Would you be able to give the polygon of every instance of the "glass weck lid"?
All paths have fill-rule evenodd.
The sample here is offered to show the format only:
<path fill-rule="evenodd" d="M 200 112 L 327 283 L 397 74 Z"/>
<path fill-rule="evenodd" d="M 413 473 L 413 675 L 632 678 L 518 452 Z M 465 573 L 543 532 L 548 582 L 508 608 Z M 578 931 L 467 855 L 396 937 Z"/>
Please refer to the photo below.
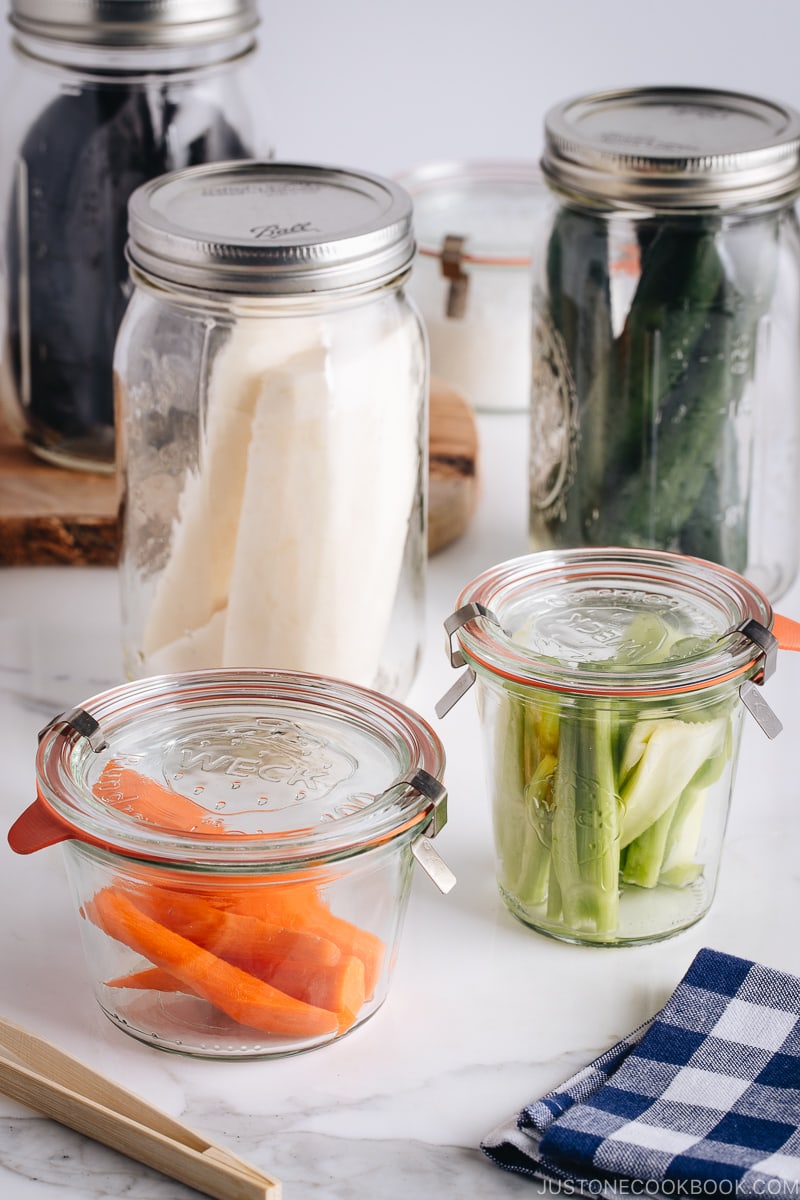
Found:
<path fill-rule="evenodd" d="M 800 626 L 776 615 L 762 592 L 736 573 L 709 562 L 663 551 L 615 549 L 578 549 L 571 551 L 532 554 L 491 567 L 465 587 L 444 627 L 451 639 L 451 661 L 454 666 L 468 665 L 471 671 L 493 673 L 520 684 L 595 695 L 667 695 L 711 687 L 726 681 L 764 680 L 774 669 L 778 645 L 800 648 Z M 436 710 L 441 716 L 473 680 L 469 679 L 446 696 Z"/>
<path fill-rule="evenodd" d="M 113 689 L 56 718 L 42 733 L 37 754 L 37 801 L 20 817 L 8 836 L 12 848 L 24 854 L 60 840 L 74 839 L 122 855 L 187 867 L 204 866 L 242 872 L 348 857 L 398 837 L 434 836 L 446 819 L 446 791 L 440 782 L 445 762 L 441 742 L 423 719 L 400 703 L 369 690 L 315 676 L 289 672 L 217 670 L 149 678 Z"/>

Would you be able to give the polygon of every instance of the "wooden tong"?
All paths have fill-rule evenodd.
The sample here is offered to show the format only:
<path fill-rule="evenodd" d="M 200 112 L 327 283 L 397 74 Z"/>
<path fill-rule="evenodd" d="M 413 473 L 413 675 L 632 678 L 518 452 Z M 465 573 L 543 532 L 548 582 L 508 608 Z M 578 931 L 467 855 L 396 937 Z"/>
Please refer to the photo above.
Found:
<path fill-rule="evenodd" d="M 98 1072 L 93 1071 L 48 1041 L 0 1017 L 0 1047 L 12 1053 L 17 1063 L 0 1051 L 0 1091 L 47 1116 L 217 1200 L 281 1200 L 281 1181 L 261 1173 L 223 1148 L 212 1143 Z"/>

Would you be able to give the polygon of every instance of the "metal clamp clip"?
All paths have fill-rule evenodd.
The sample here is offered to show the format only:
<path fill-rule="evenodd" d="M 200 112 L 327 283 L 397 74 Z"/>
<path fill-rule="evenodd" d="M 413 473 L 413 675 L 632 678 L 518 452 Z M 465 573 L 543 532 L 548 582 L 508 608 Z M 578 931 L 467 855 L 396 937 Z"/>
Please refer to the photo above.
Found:
<path fill-rule="evenodd" d="M 466 666 L 466 660 L 460 648 L 454 646 L 453 638 L 456 631 L 469 621 L 477 617 L 485 617 L 502 629 L 498 620 L 491 610 L 478 602 L 470 602 L 449 615 L 444 622 L 446 637 L 446 652 L 452 667 Z M 475 672 L 467 665 L 467 669 L 434 706 L 437 717 L 442 718 L 469 689 L 475 681 Z"/>
<path fill-rule="evenodd" d="M 422 768 L 420 768 L 403 777 L 399 782 L 405 784 L 408 788 L 432 801 L 432 806 L 431 810 L 432 820 L 425 831 L 425 837 L 434 838 L 443 828 L 447 821 L 447 790 L 441 782 Z"/>
<path fill-rule="evenodd" d="M 44 727 L 39 731 L 38 742 L 53 728 L 60 724 L 65 724 L 71 727 L 80 735 L 86 738 L 92 750 L 97 753 L 106 748 L 108 744 L 98 723 L 90 714 L 80 707 L 76 707 L 71 710 L 55 717 Z"/>
<path fill-rule="evenodd" d="M 460 319 L 465 315 L 469 281 L 469 277 L 463 268 L 462 256 L 465 240 L 464 236 L 446 235 L 443 241 L 441 259 L 441 273 L 450 283 L 446 304 L 446 317 Z"/>
<path fill-rule="evenodd" d="M 422 836 L 415 838 L 410 847 L 413 856 L 435 885 L 443 894 L 447 894 L 456 883 L 456 877 L 432 845 L 431 840 L 441 831 L 447 820 L 447 791 L 443 784 L 428 772 L 420 768 L 399 781 L 418 794 L 424 796 L 432 801 L 431 813 L 432 819 L 426 828 Z"/>
<path fill-rule="evenodd" d="M 774 634 L 754 619 L 748 619 L 736 628 L 763 653 L 763 659 L 762 670 L 756 678 L 756 683 L 762 683 L 769 679 L 774 672 L 777 664 L 778 641 Z"/>
<path fill-rule="evenodd" d="M 753 678 L 745 681 L 739 689 L 740 698 L 765 734 L 772 740 L 782 731 L 782 723 L 765 699 L 760 689 L 764 683 L 774 672 L 777 664 L 778 638 L 755 619 L 749 619 L 737 627 L 737 631 L 743 634 L 762 654 L 761 668 Z"/>

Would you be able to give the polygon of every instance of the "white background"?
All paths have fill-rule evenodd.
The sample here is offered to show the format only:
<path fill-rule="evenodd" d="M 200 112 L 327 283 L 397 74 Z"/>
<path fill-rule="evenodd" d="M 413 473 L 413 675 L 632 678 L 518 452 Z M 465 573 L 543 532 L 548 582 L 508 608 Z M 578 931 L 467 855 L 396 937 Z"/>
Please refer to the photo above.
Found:
<path fill-rule="evenodd" d="M 259 119 L 279 158 L 363 168 L 389 174 L 426 162 L 445 159 L 538 158 L 544 112 L 550 105 L 584 90 L 620 85 L 686 83 L 750 91 L 800 106 L 800 0 L 581 0 L 325 0 L 261 0 Z M 8 32 L 0 44 L 0 76 L 9 69 Z"/>
<path fill-rule="evenodd" d="M 267 113 L 279 157 L 358 167 L 389 173 L 428 161 L 493 157 L 538 158 L 544 112 L 554 103 L 585 90 L 623 85 L 683 83 L 751 91 L 800 106 L 800 2 L 794 0 L 502 0 L 267 0 L 262 0 L 261 56 L 271 103 Z"/>

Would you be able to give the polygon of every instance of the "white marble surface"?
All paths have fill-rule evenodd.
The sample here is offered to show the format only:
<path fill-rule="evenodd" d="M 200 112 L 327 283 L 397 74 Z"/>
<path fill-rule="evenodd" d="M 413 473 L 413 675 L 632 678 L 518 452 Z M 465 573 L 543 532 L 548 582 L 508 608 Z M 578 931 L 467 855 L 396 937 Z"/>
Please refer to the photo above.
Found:
<path fill-rule="evenodd" d="M 620 950 L 575 948 L 530 933 L 503 909 L 494 886 L 491 838 L 473 698 L 469 695 L 440 723 L 432 705 L 456 677 L 444 655 L 441 625 L 462 585 L 486 565 L 525 551 L 525 423 L 520 417 L 486 417 L 480 422 L 485 487 L 474 523 L 464 538 L 431 562 L 427 656 L 409 702 L 436 725 L 447 748 L 451 819 L 436 845 L 458 876 L 457 888 L 445 898 L 418 872 L 389 999 L 372 1020 L 335 1045 L 290 1059 L 236 1064 L 192 1062 L 145 1047 L 114 1029 L 95 1008 L 81 958 L 77 917 L 70 905 L 59 847 L 21 859 L 0 843 L 0 1013 L 35 1030 L 283 1180 L 286 1200 L 437 1200 L 468 1196 L 515 1197 L 539 1192 L 538 1185 L 500 1171 L 479 1153 L 479 1141 L 489 1129 L 646 1018 L 664 1001 L 702 944 L 800 973 L 800 945 L 794 926 L 800 898 L 800 787 L 796 754 L 800 730 L 800 655 L 783 654 L 766 694 L 787 728 L 771 744 L 748 719 L 717 898 L 709 916 L 691 930 L 657 946 Z M 116 580 L 112 569 L 7 568 L 0 571 L 0 823 L 5 830 L 34 796 L 33 758 L 37 731 L 53 714 L 120 680 Z M 184 1199 L 196 1194 L 0 1096 L 0 1195 L 18 1200 Z M 785 614 L 800 619 L 800 587 L 778 605 Z"/>

